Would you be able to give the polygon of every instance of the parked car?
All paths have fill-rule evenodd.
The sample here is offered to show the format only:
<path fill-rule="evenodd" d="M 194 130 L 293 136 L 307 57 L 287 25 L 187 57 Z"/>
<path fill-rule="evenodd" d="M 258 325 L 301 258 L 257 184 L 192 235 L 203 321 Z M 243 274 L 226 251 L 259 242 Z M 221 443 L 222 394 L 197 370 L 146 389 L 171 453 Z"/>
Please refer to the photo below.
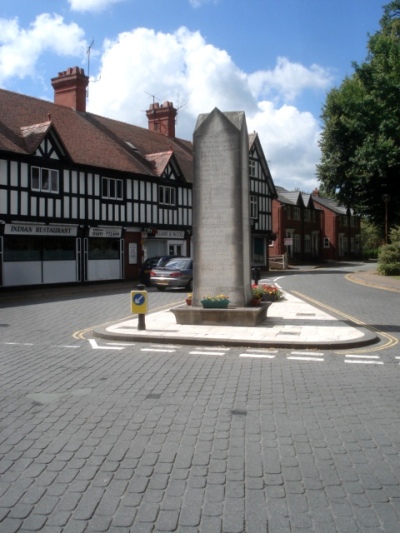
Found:
<path fill-rule="evenodd" d="M 163 291 L 167 288 L 176 287 L 185 287 L 188 291 L 192 291 L 193 285 L 193 259 L 181 257 L 172 259 L 166 263 L 166 265 L 162 267 L 158 266 L 152 269 L 150 275 L 150 281 L 151 285 L 156 287 L 159 291 Z"/>
<path fill-rule="evenodd" d="M 139 281 L 146 285 L 150 285 L 150 273 L 153 268 L 157 266 L 163 266 L 170 260 L 178 256 L 175 255 L 166 255 L 164 256 L 158 256 L 147 258 L 141 266 L 139 272 Z"/>

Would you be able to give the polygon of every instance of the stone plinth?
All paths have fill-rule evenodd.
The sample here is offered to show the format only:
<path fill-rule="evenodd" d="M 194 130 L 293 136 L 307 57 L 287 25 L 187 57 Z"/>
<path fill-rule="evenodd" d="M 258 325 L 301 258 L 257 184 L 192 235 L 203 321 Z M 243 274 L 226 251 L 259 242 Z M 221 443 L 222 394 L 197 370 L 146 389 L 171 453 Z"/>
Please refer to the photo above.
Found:
<path fill-rule="evenodd" d="M 263 322 L 267 316 L 267 311 L 270 303 L 265 303 L 258 307 L 242 307 L 223 309 L 205 309 L 198 307 L 183 306 L 171 310 L 175 317 L 177 324 L 184 325 L 216 325 L 248 327 L 253 327 Z"/>

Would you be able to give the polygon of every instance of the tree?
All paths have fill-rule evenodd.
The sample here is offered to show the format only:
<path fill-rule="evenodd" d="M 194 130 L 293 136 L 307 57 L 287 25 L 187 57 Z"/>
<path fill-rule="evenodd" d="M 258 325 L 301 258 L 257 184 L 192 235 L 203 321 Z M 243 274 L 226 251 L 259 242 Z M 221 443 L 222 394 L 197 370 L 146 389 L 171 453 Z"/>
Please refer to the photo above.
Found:
<path fill-rule="evenodd" d="M 368 54 L 365 62 L 359 65 L 355 63 L 353 75 L 345 78 L 339 88 L 332 89 L 328 94 L 322 112 L 323 128 L 320 144 L 322 154 L 320 163 L 317 167 L 317 173 L 321 183 L 321 191 L 336 199 L 346 207 L 352 207 L 356 213 L 367 216 L 370 221 L 383 227 L 385 215 L 385 205 L 381 196 L 389 193 L 388 212 L 389 226 L 400 222 L 400 0 L 395 0 L 384 6 L 384 14 L 380 22 L 380 30 L 368 39 Z"/>

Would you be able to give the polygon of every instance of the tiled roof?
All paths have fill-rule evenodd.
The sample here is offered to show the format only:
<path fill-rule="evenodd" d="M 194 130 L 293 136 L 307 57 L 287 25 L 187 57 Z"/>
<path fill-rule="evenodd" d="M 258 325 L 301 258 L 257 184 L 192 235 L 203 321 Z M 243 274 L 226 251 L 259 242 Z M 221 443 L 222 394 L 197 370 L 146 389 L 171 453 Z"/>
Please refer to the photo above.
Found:
<path fill-rule="evenodd" d="M 161 134 L 139 127 L 89 113 L 76 112 L 72 109 L 46 101 L 0 89 L 0 150 L 23 154 L 31 154 L 41 135 L 46 133 L 49 122 L 54 127 L 67 152 L 75 164 L 157 177 L 160 173 L 153 160 L 148 158 L 149 154 L 166 153 L 172 151 L 186 182 L 193 182 L 193 154 L 192 143 L 176 138 L 169 138 Z"/>
<path fill-rule="evenodd" d="M 348 211 L 346 208 L 340 205 L 334 200 L 316 195 L 312 195 L 312 198 L 315 205 L 319 204 L 324 207 L 338 214 L 346 215 Z M 350 210 L 351 212 L 352 214 L 352 210 Z"/>

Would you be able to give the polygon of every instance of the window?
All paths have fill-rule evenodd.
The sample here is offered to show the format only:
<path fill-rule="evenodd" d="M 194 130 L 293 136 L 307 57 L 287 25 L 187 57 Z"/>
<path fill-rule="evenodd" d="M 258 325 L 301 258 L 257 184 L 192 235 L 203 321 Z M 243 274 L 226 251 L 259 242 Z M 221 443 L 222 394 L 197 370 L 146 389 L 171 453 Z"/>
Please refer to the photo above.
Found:
<path fill-rule="evenodd" d="M 304 212 L 304 218 L 305 222 L 310 222 L 311 220 L 311 211 L 308 209 L 307 208 Z"/>
<path fill-rule="evenodd" d="M 293 244 L 294 252 L 296 253 L 300 253 L 301 251 L 301 238 L 299 234 L 294 234 L 293 237 Z"/>
<path fill-rule="evenodd" d="M 330 246 L 329 238 L 328 237 L 324 237 L 323 242 L 323 247 L 325 248 L 329 248 Z"/>
<path fill-rule="evenodd" d="M 258 200 L 257 196 L 250 195 L 250 218 L 254 219 L 258 218 Z"/>
<path fill-rule="evenodd" d="M 254 177 L 258 176 L 257 175 L 256 172 L 256 161 L 250 159 L 249 162 L 249 176 Z"/>
<path fill-rule="evenodd" d="M 102 197 L 110 199 L 123 200 L 123 183 L 121 179 L 117 179 L 104 177 L 102 179 Z"/>
<path fill-rule="evenodd" d="M 32 190 L 36 191 L 52 193 L 59 193 L 59 174 L 58 170 L 44 168 L 38 167 L 31 167 L 31 186 Z"/>
<path fill-rule="evenodd" d="M 310 253 L 311 251 L 311 239 L 310 235 L 305 235 L 304 238 L 304 252 L 306 253 Z"/>
<path fill-rule="evenodd" d="M 160 185 L 159 188 L 159 203 L 165 205 L 171 206 L 175 206 L 176 204 L 176 192 L 175 188 L 167 186 Z"/>
<path fill-rule="evenodd" d="M 300 219 L 300 208 L 295 206 L 293 208 L 293 220 L 295 220 L 299 221 Z"/>

